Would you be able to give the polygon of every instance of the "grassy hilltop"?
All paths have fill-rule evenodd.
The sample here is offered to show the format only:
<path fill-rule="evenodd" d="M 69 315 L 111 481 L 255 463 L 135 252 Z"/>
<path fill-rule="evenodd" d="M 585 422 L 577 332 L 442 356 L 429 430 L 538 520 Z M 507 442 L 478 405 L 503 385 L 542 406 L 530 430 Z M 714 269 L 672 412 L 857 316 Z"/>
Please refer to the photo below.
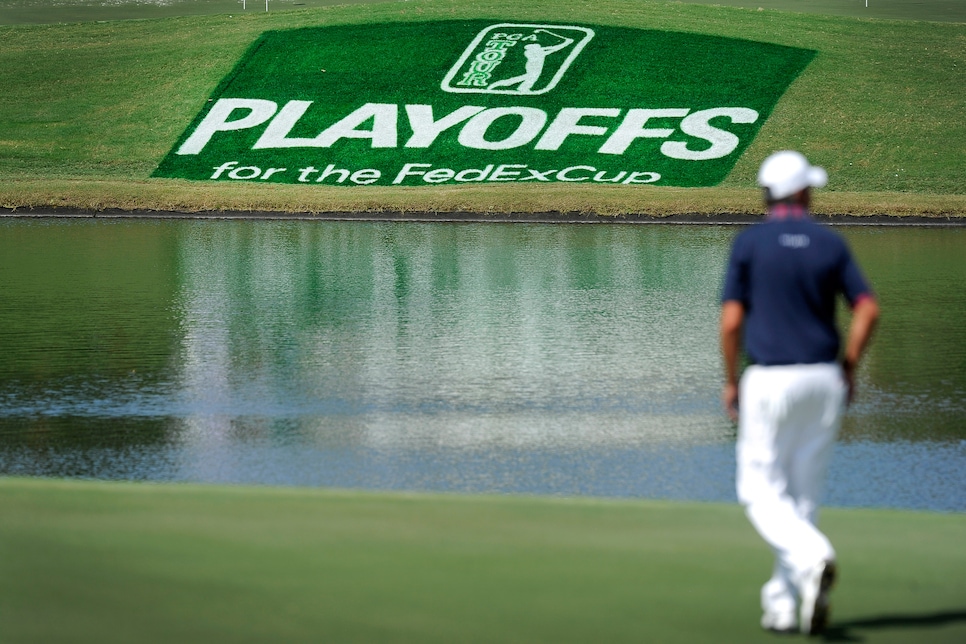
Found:
<path fill-rule="evenodd" d="M 324 0 L 308 0 L 305 10 L 253 11 L 256 1 L 245 12 L 102 22 L 0 26 L 0 86 L 10 89 L 0 95 L 0 208 L 63 206 L 88 209 L 277 210 L 308 212 L 347 210 L 595 211 L 600 213 L 755 212 L 760 208 L 753 178 L 761 159 L 774 149 L 795 147 L 829 170 L 832 180 L 816 204 L 819 211 L 832 213 L 966 215 L 966 123 L 962 118 L 966 68 L 966 23 L 883 20 L 692 4 L 620 0 L 536 0 L 532 2 L 432 0 L 364 3 L 329 8 Z M 450 186 L 432 188 L 295 186 L 205 183 L 148 178 L 163 157 L 253 40 L 265 30 L 365 22 L 420 20 L 474 18 L 604 24 L 725 36 L 818 50 L 818 55 L 787 91 L 758 136 L 726 180 L 714 188 L 694 189 L 584 185 Z M 32 4 L 27 0 L 0 0 L 0 21 L 29 20 L 13 10 Z M 958 5 L 931 0 L 926 16 Z M 157 15 L 160 8 L 145 5 L 143 15 Z M 766 6 L 792 6 L 785 0 L 771 0 Z M 220 8 L 241 5 L 212 0 Z"/>

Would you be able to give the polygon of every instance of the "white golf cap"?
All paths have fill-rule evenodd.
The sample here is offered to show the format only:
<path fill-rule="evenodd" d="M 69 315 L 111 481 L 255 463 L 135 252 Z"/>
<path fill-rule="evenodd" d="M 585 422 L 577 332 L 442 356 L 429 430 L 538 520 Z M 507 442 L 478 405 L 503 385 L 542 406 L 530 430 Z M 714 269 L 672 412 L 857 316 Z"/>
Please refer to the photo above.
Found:
<path fill-rule="evenodd" d="M 790 196 L 806 188 L 820 188 L 825 186 L 829 178 L 824 168 L 810 165 L 806 158 L 799 152 L 786 150 L 773 153 L 763 162 L 758 174 L 758 181 L 759 185 L 769 190 L 771 199 L 779 200 Z"/>

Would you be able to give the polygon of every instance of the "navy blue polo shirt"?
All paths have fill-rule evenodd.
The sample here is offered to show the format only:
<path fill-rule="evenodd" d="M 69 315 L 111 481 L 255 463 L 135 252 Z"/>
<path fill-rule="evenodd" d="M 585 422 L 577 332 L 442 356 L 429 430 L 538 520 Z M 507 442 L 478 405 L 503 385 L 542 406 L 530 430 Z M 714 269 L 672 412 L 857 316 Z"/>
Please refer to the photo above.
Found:
<path fill-rule="evenodd" d="M 840 342 L 835 320 L 836 298 L 840 292 L 852 306 L 863 297 L 872 294 L 846 243 L 838 234 L 812 220 L 803 208 L 780 206 L 773 210 L 768 220 L 744 230 L 734 241 L 723 288 L 722 301 L 739 301 L 744 307 L 744 348 L 753 363 L 763 365 L 810 364 L 837 361 Z"/>

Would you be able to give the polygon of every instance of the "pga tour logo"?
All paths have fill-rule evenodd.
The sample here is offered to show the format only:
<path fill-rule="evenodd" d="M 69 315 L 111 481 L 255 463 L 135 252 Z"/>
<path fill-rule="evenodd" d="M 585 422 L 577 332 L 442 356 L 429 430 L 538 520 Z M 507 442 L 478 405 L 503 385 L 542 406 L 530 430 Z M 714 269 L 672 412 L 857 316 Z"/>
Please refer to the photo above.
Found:
<path fill-rule="evenodd" d="M 548 92 L 557 85 L 571 64 L 594 35 L 594 31 L 588 27 L 503 23 L 489 26 L 477 35 L 442 81 L 441 87 L 444 91 L 454 93 L 477 93 L 519 95 L 538 95 Z"/>

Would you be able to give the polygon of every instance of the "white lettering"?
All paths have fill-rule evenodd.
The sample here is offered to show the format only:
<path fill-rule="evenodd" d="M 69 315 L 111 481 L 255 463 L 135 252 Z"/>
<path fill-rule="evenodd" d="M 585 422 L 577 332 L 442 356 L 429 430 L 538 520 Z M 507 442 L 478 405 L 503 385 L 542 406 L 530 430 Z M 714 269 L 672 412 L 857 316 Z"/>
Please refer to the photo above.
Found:
<path fill-rule="evenodd" d="M 406 111 L 413 134 L 405 144 L 406 148 L 428 148 L 442 132 L 474 116 L 486 108 L 478 106 L 464 106 L 436 121 L 433 118 L 433 109 L 431 105 L 406 105 Z"/>
<path fill-rule="evenodd" d="M 325 130 L 317 137 L 323 147 L 329 147 L 337 141 L 344 138 L 372 139 L 372 148 L 393 148 L 397 146 L 397 130 L 398 106 L 394 104 L 387 104 L 367 103 Z M 374 122 L 371 130 L 361 130 L 355 129 L 370 119 Z"/>
<path fill-rule="evenodd" d="M 264 172 L 260 178 L 260 180 L 266 180 L 274 174 L 287 171 L 287 168 L 269 168 Z"/>
<path fill-rule="evenodd" d="M 456 171 L 446 168 L 441 168 L 430 171 L 424 174 L 423 180 L 430 183 L 442 183 L 455 177 Z"/>
<path fill-rule="evenodd" d="M 580 177 L 570 177 L 569 173 L 578 170 L 585 170 L 592 173 L 596 172 L 596 167 L 581 165 L 579 166 L 573 166 L 560 171 L 557 175 L 557 179 L 561 181 L 574 182 L 586 181 L 593 175 L 589 175 Z"/>
<path fill-rule="evenodd" d="M 307 166 L 309 167 L 299 169 L 298 172 L 300 173 L 297 180 L 300 182 L 307 182 L 309 175 L 320 171 L 316 168 L 311 166 Z"/>
<path fill-rule="evenodd" d="M 585 116 L 591 116 L 611 118 L 619 117 L 621 110 L 616 108 L 563 108 L 558 114 L 536 145 L 535 150 L 558 150 L 569 135 L 574 134 L 601 136 L 607 133 L 607 126 L 580 125 L 579 121 Z"/>
<path fill-rule="evenodd" d="M 288 137 L 289 132 L 312 104 L 312 101 L 291 100 L 286 103 L 271 122 L 261 136 L 253 146 L 253 149 L 307 147 L 319 147 L 314 138 Z"/>
<path fill-rule="evenodd" d="M 491 164 L 482 169 L 468 169 L 461 171 L 455 175 L 454 179 L 461 182 L 484 181 L 495 166 Z"/>
<path fill-rule="evenodd" d="M 522 169 L 527 167 L 526 165 L 516 164 L 504 164 L 497 167 L 490 177 L 488 181 L 515 181 L 517 177 L 521 174 L 519 170 L 513 170 L 514 168 L 518 168 Z"/>
<path fill-rule="evenodd" d="M 392 182 L 394 184 L 399 184 L 408 176 L 419 176 L 425 174 L 425 170 L 414 170 L 417 168 L 429 168 L 433 164 L 423 163 L 406 163 Z"/>
<path fill-rule="evenodd" d="M 545 170 L 532 168 L 525 164 L 502 164 L 498 166 L 488 165 L 483 168 L 471 168 L 458 171 L 450 168 L 440 168 L 430 169 L 433 165 L 426 163 L 406 163 L 393 180 L 393 184 L 405 183 L 407 179 L 419 177 L 424 183 L 443 183 L 449 181 L 465 182 L 470 181 L 515 182 L 535 181 L 548 182 L 556 181 L 571 182 L 620 183 L 624 185 L 654 183 L 661 179 L 661 175 L 655 172 L 622 170 L 618 171 L 599 170 L 591 165 L 576 165 L 560 170 Z M 378 172 L 373 169 L 367 172 Z"/>
<path fill-rule="evenodd" d="M 804 234 L 783 234 L 779 236 L 779 244 L 785 247 L 797 249 L 806 248 L 810 245 L 810 239 L 808 235 Z"/>
<path fill-rule="evenodd" d="M 238 130 L 251 128 L 263 123 L 272 117 L 277 109 L 277 104 L 272 101 L 257 99 L 223 99 L 218 100 L 191 135 L 186 140 L 177 151 L 177 155 L 191 155 L 200 153 L 216 132 Z M 240 119 L 228 120 L 233 112 L 241 109 L 246 109 L 250 112 Z"/>
<path fill-rule="evenodd" d="M 598 182 L 607 182 L 618 183 L 627 175 L 627 171 L 621 171 L 616 174 L 614 178 L 606 178 L 606 171 L 601 171 L 594 176 L 593 181 Z"/>
<path fill-rule="evenodd" d="M 493 39 L 486 43 L 484 51 L 479 53 L 471 64 L 469 70 L 457 84 L 465 86 L 476 86 L 485 87 L 491 75 L 490 73 L 505 57 L 507 48 L 516 44 L 515 42 L 497 40 Z"/>
<path fill-rule="evenodd" d="M 733 123 L 751 124 L 755 122 L 759 115 L 757 111 L 747 108 L 713 108 L 692 113 L 682 120 L 680 128 L 684 133 L 710 142 L 711 146 L 707 149 L 698 151 L 690 150 L 685 142 L 669 141 L 662 143 L 661 152 L 670 158 L 686 160 L 706 160 L 724 157 L 734 151 L 739 143 L 738 137 L 732 133 L 712 126 L 708 121 L 717 117 L 729 117 Z"/>
<path fill-rule="evenodd" d="M 549 182 L 553 180 L 547 177 L 557 171 L 555 170 L 541 171 L 535 170 L 531 168 L 527 168 L 528 173 L 529 171 L 530 176 L 520 179 L 520 181 L 527 181 L 535 179 L 539 181 Z"/>
<path fill-rule="evenodd" d="M 230 179 L 241 180 L 247 180 L 256 178 L 261 175 L 261 169 L 254 166 L 246 166 L 242 167 L 236 168 L 229 172 L 228 176 Z"/>
<path fill-rule="evenodd" d="M 394 104 L 383 104 L 367 103 L 332 125 L 313 138 L 287 137 L 290 131 L 312 103 L 311 101 L 289 101 L 267 128 L 252 149 L 306 147 L 328 148 L 342 138 L 371 139 L 373 148 L 392 148 L 397 146 L 397 128 L 398 106 Z M 361 125 L 372 119 L 372 129 L 356 129 Z"/>
<path fill-rule="evenodd" d="M 350 177 L 350 181 L 357 184 L 364 185 L 368 185 L 377 181 L 381 176 L 381 170 L 369 168 L 356 171 Z"/>
<path fill-rule="evenodd" d="M 337 175 L 336 182 L 341 183 L 348 179 L 351 173 L 348 169 L 337 169 L 334 164 L 329 164 L 324 171 L 323 170 L 315 180 L 318 183 L 322 182 L 330 176 Z"/>
<path fill-rule="evenodd" d="M 758 121 L 759 113 L 751 108 L 731 107 L 711 108 L 691 113 L 688 108 L 628 109 L 617 126 L 584 123 L 584 119 L 619 119 L 622 113 L 621 108 L 562 108 L 551 121 L 543 109 L 517 106 L 490 108 L 474 105 L 461 106 L 437 119 L 432 104 L 405 104 L 405 108 L 412 133 L 403 147 L 415 149 L 430 149 L 447 131 L 446 145 L 458 144 L 471 149 L 501 151 L 533 144 L 533 150 L 554 152 L 560 150 L 572 136 L 604 137 L 597 153 L 611 155 L 624 155 L 638 139 L 668 139 L 677 133 L 680 140 L 666 140 L 660 143 L 660 153 L 672 159 L 695 161 L 717 159 L 733 153 L 740 144 L 739 136 L 713 123 L 717 119 L 726 119 L 735 124 L 751 124 Z M 369 139 L 371 148 L 397 148 L 399 141 L 398 104 L 366 103 L 312 137 L 289 136 L 314 103 L 306 100 L 290 100 L 280 108 L 272 101 L 252 99 L 219 99 L 178 150 L 178 155 L 199 154 L 218 132 L 249 129 L 268 123 L 251 149 L 328 148 L 345 139 Z M 228 162 L 213 169 L 212 179 L 227 177 L 237 169 L 238 162 Z M 678 127 L 647 127 L 651 119 L 681 119 Z M 285 172 L 285 168 L 272 168 L 263 178 Z M 544 181 L 540 175 L 530 175 L 529 180 Z M 624 179 L 602 179 L 601 182 L 620 182 Z M 343 183 L 348 179 L 340 175 L 338 182 Z M 564 172 L 565 176 L 579 176 Z"/>
<path fill-rule="evenodd" d="M 477 149 L 492 150 L 502 150 L 515 148 L 525 145 L 534 139 L 540 133 L 547 121 L 547 113 L 537 108 L 519 107 L 507 107 L 487 109 L 473 117 L 462 129 L 458 137 L 459 143 L 465 147 Z M 488 141 L 485 137 L 486 132 L 495 121 L 506 116 L 519 116 L 521 121 L 518 127 L 508 136 L 500 141 Z"/>
<path fill-rule="evenodd" d="M 220 166 L 213 168 L 215 171 L 209 179 L 216 179 L 220 177 L 223 172 L 233 167 L 238 165 L 238 162 L 232 161 L 224 163 Z"/>
<path fill-rule="evenodd" d="M 600 153 L 622 155 L 636 138 L 668 138 L 675 130 L 667 128 L 645 128 L 644 126 L 650 118 L 665 118 L 684 117 L 690 109 L 668 108 L 665 109 L 630 109 L 619 127 L 599 150 Z"/>
<path fill-rule="evenodd" d="M 660 180 L 661 176 L 659 173 L 651 172 L 633 172 L 621 183 L 625 185 L 629 184 L 652 183 Z"/>

